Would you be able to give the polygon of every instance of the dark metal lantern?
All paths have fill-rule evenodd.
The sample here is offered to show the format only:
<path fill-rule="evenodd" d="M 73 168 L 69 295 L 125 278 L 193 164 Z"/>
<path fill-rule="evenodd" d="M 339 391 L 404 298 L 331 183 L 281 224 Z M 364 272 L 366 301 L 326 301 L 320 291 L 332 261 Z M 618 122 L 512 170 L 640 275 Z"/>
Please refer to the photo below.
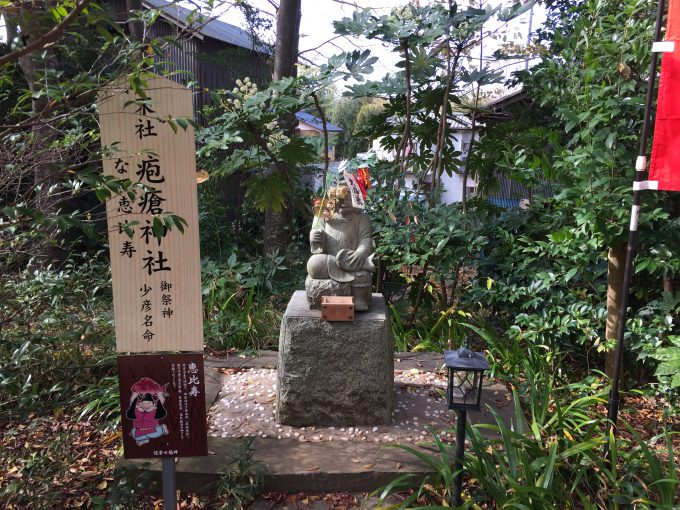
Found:
<path fill-rule="evenodd" d="M 489 369 L 489 365 L 482 353 L 472 351 L 465 346 L 454 351 L 448 350 L 444 352 L 445 361 L 448 371 L 447 403 L 450 410 L 480 410 L 481 395 L 484 372 Z"/>

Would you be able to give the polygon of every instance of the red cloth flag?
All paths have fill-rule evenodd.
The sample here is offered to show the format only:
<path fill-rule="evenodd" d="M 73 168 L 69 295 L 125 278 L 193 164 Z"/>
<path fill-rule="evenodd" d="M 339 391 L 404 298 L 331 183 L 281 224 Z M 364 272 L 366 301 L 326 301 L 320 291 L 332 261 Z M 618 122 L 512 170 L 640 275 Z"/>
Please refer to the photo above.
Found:
<path fill-rule="evenodd" d="M 667 19 L 666 41 L 674 41 L 674 51 L 663 53 L 659 86 L 659 92 L 649 175 L 648 179 L 651 189 L 675 191 L 680 191 L 680 0 L 669 0 Z"/>

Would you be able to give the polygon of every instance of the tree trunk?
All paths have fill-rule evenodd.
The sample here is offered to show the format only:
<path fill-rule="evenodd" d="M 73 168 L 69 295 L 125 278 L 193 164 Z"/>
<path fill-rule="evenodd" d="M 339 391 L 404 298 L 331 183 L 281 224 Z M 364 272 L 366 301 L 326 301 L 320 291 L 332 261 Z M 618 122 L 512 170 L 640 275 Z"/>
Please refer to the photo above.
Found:
<path fill-rule="evenodd" d="M 471 120 L 471 136 L 466 157 L 462 179 L 462 211 L 467 213 L 467 203 L 468 199 L 467 192 L 467 185 L 469 174 L 469 164 L 475 139 L 476 121 L 479 104 L 480 90 L 481 84 L 478 80 L 475 96 L 474 107 Z M 483 41 L 483 28 L 480 26 L 479 36 L 480 44 L 479 67 L 479 72 L 481 72 L 483 68 L 483 54 L 484 50 Z M 483 0 L 480 0 L 479 5 L 479 9 L 483 9 Z"/>
<path fill-rule="evenodd" d="M 673 278 L 669 276 L 667 272 L 664 272 L 663 281 L 663 291 L 666 292 L 673 294 L 675 293 L 675 286 Z"/>
<path fill-rule="evenodd" d="M 10 46 L 11 46 L 14 40 L 18 35 L 18 27 L 15 19 L 11 17 L 8 13 L 4 13 L 0 10 L 0 14 L 4 15 L 5 20 L 7 41 Z"/>
<path fill-rule="evenodd" d="M 131 38 L 137 41 L 143 41 L 144 35 L 144 27 L 141 21 L 133 18 L 132 13 L 135 11 L 140 11 L 143 9 L 142 0 L 126 0 L 126 8 L 128 11 L 128 18 L 127 25 Z"/>
<path fill-rule="evenodd" d="M 279 80 L 285 77 L 296 76 L 297 51 L 299 38 L 299 30 L 301 11 L 301 0 L 281 0 L 277 15 L 277 30 L 273 79 Z M 264 239 L 264 253 L 270 253 L 275 250 L 284 248 L 290 243 L 290 224 L 292 216 L 292 209 L 290 205 L 293 196 L 289 194 L 286 198 L 284 208 L 279 212 L 269 209 L 265 212 Z M 294 133 L 296 122 L 295 116 L 288 118 L 283 118 L 278 121 L 290 136 Z M 285 171 L 282 169 L 274 168 L 273 171 Z"/>
<path fill-rule="evenodd" d="M 623 298 L 622 291 L 627 249 L 627 243 L 621 240 L 614 243 L 610 248 L 608 252 L 608 277 L 607 300 L 607 317 L 605 338 L 609 340 L 617 338 L 617 333 L 620 322 L 624 319 L 620 315 L 620 305 Z M 612 378 L 616 357 L 615 349 L 612 348 L 606 351 L 605 358 L 605 373 Z"/>
<path fill-rule="evenodd" d="M 299 38 L 299 28 L 301 12 L 301 0 L 281 0 L 277 14 L 277 29 L 273 78 L 279 80 L 285 77 L 296 76 L 297 49 Z"/>
<path fill-rule="evenodd" d="M 57 160 L 51 153 L 49 147 L 59 133 L 49 122 L 48 118 L 44 118 L 42 122 L 37 122 L 33 128 L 34 186 L 39 186 L 35 199 L 34 208 L 48 217 L 57 214 L 59 209 L 59 199 L 53 191 L 53 187 L 59 183 L 62 177 Z M 43 86 L 36 80 L 38 71 L 48 68 L 57 69 L 54 53 L 50 48 L 30 53 L 18 57 L 18 64 L 34 96 L 32 100 L 32 113 L 36 115 L 46 110 L 50 101 L 49 96 L 36 94 Z M 65 261 L 66 253 L 58 246 L 63 239 L 63 233 L 52 227 L 45 233 L 35 251 L 35 262 L 42 265 L 60 265 Z M 20 18 L 10 21 L 10 25 L 21 27 L 21 32 L 25 46 L 38 39 L 51 28 L 44 23 L 47 14 L 41 9 L 27 10 Z"/>

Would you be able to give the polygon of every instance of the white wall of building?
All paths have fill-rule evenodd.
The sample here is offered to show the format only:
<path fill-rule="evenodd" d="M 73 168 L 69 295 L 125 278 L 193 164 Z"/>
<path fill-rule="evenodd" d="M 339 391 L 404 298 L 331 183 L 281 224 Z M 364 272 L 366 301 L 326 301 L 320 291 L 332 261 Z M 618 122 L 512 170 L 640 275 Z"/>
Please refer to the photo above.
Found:
<path fill-rule="evenodd" d="M 441 178 L 441 185 L 442 189 L 441 200 L 442 203 L 450 204 L 462 201 L 463 193 L 463 167 L 454 169 L 451 173 L 450 177 L 445 171 Z M 457 151 L 461 152 L 461 160 L 464 164 L 469 149 L 472 136 L 472 131 L 469 129 L 457 129 L 453 131 L 454 141 L 454 146 Z M 387 151 L 381 147 L 381 138 L 372 141 L 372 149 L 380 160 L 394 161 L 394 151 Z M 476 182 L 469 176 L 467 180 L 468 193 L 467 194 L 468 198 L 474 195 L 476 188 Z M 407 174 L 406 179 L 407 188 L 413 189 L 414 177 L 412 174 Z"/>
<path fill-rule="evenodd" d="M 442 189 L 441 202 L 448 204 L 462 201 L 463 193 L 463 167 L 453 171 L 450 177 L 447 173 L 443 173 L 441 177 L 441 183 Z M 472 131 L 468 129 L 454 130 L 455 141 L 454 142 L 456 149 L 462 153 L 460 158 L 463 163 L 467 157 L 472 136 Z M 467 194 L 468 198 L 473 195 L 476 188 L 476 182 L 469 175 L 467 181 L 468 192 Z"/>

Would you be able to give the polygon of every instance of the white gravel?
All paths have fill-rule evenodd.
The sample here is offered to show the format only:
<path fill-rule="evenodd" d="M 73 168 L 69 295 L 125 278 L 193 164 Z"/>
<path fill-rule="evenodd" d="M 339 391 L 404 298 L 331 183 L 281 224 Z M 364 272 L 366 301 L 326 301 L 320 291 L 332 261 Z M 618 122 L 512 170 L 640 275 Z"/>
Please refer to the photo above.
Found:
<path fill-rule="evenodd" d="M 275 420 L 276 392 L 276 369 L 223 369 L 225 382 L 216 401 L 208 413 L 209 435 L 216 437 L 243 437 L 254 436 L 284 439 L 295 439 L 306 442 L 341 441 L 367 441 L 379 443 L 393 443 L 429 440 L 430 434 L 428 427 L 438 432 L 442 440 L 452 440 L 452 436 L 445 433 L 451 429 L 454 419 L 453 413 L 447 410 L 442 390 L 446 387 L 446 378 L 441 375 L 416 369 L 395 371 L 395 386 L 393 420 L 391 426 L 313 427 L 294 427 L 277 424 Z"/>

